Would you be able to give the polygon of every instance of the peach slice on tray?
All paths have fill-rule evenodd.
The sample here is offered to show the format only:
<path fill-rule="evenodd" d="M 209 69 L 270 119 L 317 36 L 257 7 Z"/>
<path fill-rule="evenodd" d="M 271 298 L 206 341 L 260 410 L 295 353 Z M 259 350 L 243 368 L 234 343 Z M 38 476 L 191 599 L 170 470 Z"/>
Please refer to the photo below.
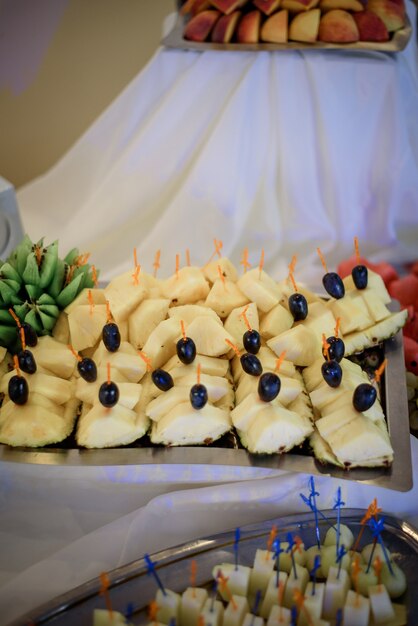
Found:
<path fill-rule="evenodd" d="M 320 9 L 314 9 L 310 11 L 298 13 L 293 19 L 290 25 L 289 32 L 289 39 L 291 40 L 309 43 L 314 43 L 317 39 L 320 20 Z"/>
<path fill-rule="evenodd" d="M 187 24 L 184 31 L 184 38 L 196 42 L 204 42 L 208 37 L 211 31 L 221 14 L 219 11 L 211 10 L 206 10 L 191 18 Z"/>
<path fill-rule="evenodd" d="M 258 43 L 260 34 L 261 14 L 259 10 L 254 10 L 244 15 L 239 22 L 237 30 L 237 39 L 239 43 L 245 43 L 249 44 Z"/>
<path fill-rule="evenodd" d="M 323 12 L 335 9 L 347 10 L 355 12 L 364 10 L 364 6 L 360 0 L 320 0 L 320 8 Z"/>
<path fill-rule="evenodd" d="M 360 36 L 360 41 L 384 42 L 389 40 L 389 33 L 384 23 L 378 15 L 368 10 L 366 10 L 352 14 L 358 28 Z"/>
<path fill-rule="evenodd" d="M 211 4 L 218 10 L 225 14 L 229 14 L 243 6 L 249 1 L 247 0 L 211 0 Z"/>
<path fill-rule="evenodd" d="M 314 8 L 319 4 L 319 0 L 282 0 L 281 8 L 289 10 L 289 11 L 297 13 L 297 12 L 306 11 L 310 10 Z"/>
<path fill-rule="evenodd" d="M 288 10 L 281 10 L 268 18 L 263 25 L 261 31 L 261 40 L 270 43 L 286 43 L 288 39 Z"/>
<path fill-rule="evenodd" d="M 222 15 L 215 25 L 211 37 L 211 41 L 215 43 L 229 43 L 231 40 L 235 30 L 238 21 L 241 15 L 241 11 L 235 11 L 227 15 Z"/>
<path fill-rule="evenodd" d="M 212 6 L 210 0 L 187 0 L 182 6 L 180 10 L 180 14 L 183 15 L 190 14 L 194 16 L 203 11 L 208 9 Z"/>
<path fill-rule="evenodd" d="M 281 0 L 253 0 L 253 2 L 254 6 L 258 8 L 263 13 L 268 16 L 270 15 L 279 8 Z"/>
<path fill-rule="evenodd" d="M 328 12 L 323 15 L 320 21 L 319 30 L 319 40 L 324 42 L 333 43 L 351 43 L 359 41 L 359 32 L 356 23 L 351 14 L 343 10 L 336 9 Z"/>
<path fill-rule="evenodd" d="M 389 32 L 395 31 L 403 27 L 405 23 L 405 11 L 404 6 L 397 3 L 392 0 L 369 0 L 368 5 L 368 9 L 380 17 Z"/>

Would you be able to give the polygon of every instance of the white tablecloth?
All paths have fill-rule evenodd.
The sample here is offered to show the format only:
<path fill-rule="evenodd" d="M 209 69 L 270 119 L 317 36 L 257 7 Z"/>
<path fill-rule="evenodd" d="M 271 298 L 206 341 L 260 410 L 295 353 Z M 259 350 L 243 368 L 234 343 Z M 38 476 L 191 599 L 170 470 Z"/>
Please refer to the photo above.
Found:
<path fill-rule="evenodd" d="M 150 269 L 155 250 L 162 248 L 163 271 L 173 271 L 175 254 L 189 248 L 195 264 L 205 263 L 212 252 L 212 238 L 223 239 L 225 253 L 238 262 L 243 246 L 249 246 L 251 261 L 258 262 L 261 246 L 265 249 L 268 270 L 282 273 L 294 251 L 300 255 L 297 274 L 313 284 L 322 273 L 314 251 L 321 244 L 330 266 L 351 252 L 354 234 L 360 237 L 363 252 L 373 260 L 406 260 L 416 256 L 418 236 L 418 61 L 415 35 L 405 52 L 396 55 L 337 52 L 224 53 L 159 50 L 145 69 L 50 172 L 17 193 L 27 233 L 33 237 L 60 238 L 62 253 L 76 245 L 90 252 L 105 279 L 131 266 L 131 249 L 137 245 L 141 264 Z M 269 470 L 177 467 L 168 474 L 162 467 L 65 468 L 1 463 L 0 468 L 0 612 L 2 625 L 30 608 L 100 573 L 150 552 L 201 536 L 279 515 L 305 510 L 298 492 L 306 491 L 308 476 Z M 418 524 L 418 441 L 412 440 L 415 488 L 404 494 L 342 480 L 343 498 L 350 507 L 366 507 L 375 495 L 383 509 Z M 321 507 L 331 507 L 339 481 L 317 477 Z M 415 23 L 415 7 L 408 2 L 409 17 Z"/>
<path fill-rule="evenodd" d="M 242 52 L 201 52 L 160 49 L 144 69 L 52 170 L 17 193 L 27 232 L 34 237 L 60 238 L 63 253 L 75 246 L 92 253 L 93 262 L 102 269 L 103 279 L 132 267 L 132 249 L 137 245 L 140 263 L 149 271 L 157 248 L 162 250 L 162 272 L 174 272 L 175 254 L 190 247 L 192 262 L 203 265 L 212 253 L 214 237 L 224 241 L 224 252 L 238 262 L 244 245 L 249 247 L 251 263 L 258 262 L 261 247 L 265 248 L 267 268 L 281 275 L 295 251 L 299 256 L 297 274 L 312 284 L 323 273 L 314 248 L 320 244 L 330 267 L 353 252 L 353 236 L 359 236 L 363 253 L 373 260 L 404 261 L 418 256 L 418 56 L 415 31 L 405 52 L 397 54 L 328 51 Z M 416 23 L 416 6 L 406 1 L 412 24 Z"/>

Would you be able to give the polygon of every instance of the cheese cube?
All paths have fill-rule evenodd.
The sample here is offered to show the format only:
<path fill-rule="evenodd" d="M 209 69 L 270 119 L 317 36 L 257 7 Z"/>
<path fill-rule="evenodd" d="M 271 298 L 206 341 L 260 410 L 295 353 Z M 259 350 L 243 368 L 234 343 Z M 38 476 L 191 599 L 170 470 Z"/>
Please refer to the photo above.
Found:
<path fill-rule="evenodd" d="M 370 600 L 349 589 L 343 611 L 343 626 L 368 626 L 369 622 L 370 608 Z"/>
<path fill-rule="evenodd" d="M 248 603 L 247 598 L 242 596 L 236 595 L 232 595 L 231 601 L 229 603 L 224 613 L 223 626 L 242 626 L 245 616 L 249 611 L 249 607 Z"/>
<path fill-rule="evenodd" d="M 180 619 L 182 626 L 197 626 L 198 622 L 198 618 L 208 597 L 207 590 L 200 588 L 194 588 L 190 587 L 182 594 L 180 606 Z"/>

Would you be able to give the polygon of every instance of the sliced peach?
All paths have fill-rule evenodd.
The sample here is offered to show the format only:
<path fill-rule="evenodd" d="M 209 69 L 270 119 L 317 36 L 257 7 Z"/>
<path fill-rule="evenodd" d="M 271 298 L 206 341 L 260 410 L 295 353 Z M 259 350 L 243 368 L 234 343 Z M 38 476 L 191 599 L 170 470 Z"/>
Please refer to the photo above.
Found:
<path fill-rule="evenodd" d="M 206 40 L 215 24 L 221 15 L 219 11 L 212 10 L 208 10 L 200 13 L 190 19 L 185 28 L 184 33 L 184 38 L 196 42 L 202 42 Z"/>
<path fill-rule="evenodd" d="M 320 9 L 313 9 L 309 11 L 298 13 L 291 22 L 289 30 L 289 39 L 291 40 L 309 43 L 313 43 L 317 40 L 320 20 Z"/>
<path fill-rule="evenodd" d="M 253 0 L 254 6 L 258 8 L 261 12 L 268 16 L 270 15 L 279 8 L 281 0 Z"/>
<path fill-rule="evenodd" d="M 257 43 L 259 40 L 261 19 L 261 14 L 259 10 L 255 10 L 248 13 L 244 14 L 239 22 L 237 30 L 237 41 L 240 43 L 250 43 L 248 44 Z"/>
<path fill-rule="evenodd" d="M 384 42 L 389 40 L 389 33 L 384 23 L 378 15 L 368 10 L 366 10 L 352 14 L 358 28 L 360 37 L 360 41 Z"/>
<path fill-rule="evenodd" d="M 336 9 L 328 12 L 323 15 L 320 21 L 318 38 L 320 41 L 332 43 L 351 43 L 359 40 L 359 32 L 356 24 L 351 14 L 342 10 Z"/>
<path fill-rule="evenodd" d="M 282 9 L 287 9 L 292 12 L 297 12 L 306 11 L 310 10 L 314 8 L 319 4 L 319 0 L 283 0 L 281 5 Z"/>
<path fill-rule="evenodd" d="M 274 43 L 286 43 L 288 39 L 288 11 L 284 9 L 272 15 L 266 20 L 261 29 L 261 40 L 265 42 Z"/>
<path fill-rule="evenodd" d="M 395 31 L 403 27 L 405 23 L 405 11 L 404 6 L 398 4 L 392 0 L 369 0 L 368 5 L 368 9 L 380 17 L 389 32 Z"/>
<path fill-rule="evenodd" d="M 213 29 L 211 37 L 211 41 L 215 43 L 229 43 L 231 40 L 235 30 L 238 21 L 241 15 L 241 11 L 236 11 L 230 14 L 221 16 Z"/>
<path fill-rule="evenodd" d="M 211 4 L 220 11 L 225 14 L 229 14 L 245 5 L 249 0 L 211 0 Z"/>
<path fill-rule="evenodd" d="M 351 11 L 362 11 L 364 8 L 364 6 L 360 0 L 320 0 L 320 8 L 323 12 L 334 9 L 339 9 Z"/>

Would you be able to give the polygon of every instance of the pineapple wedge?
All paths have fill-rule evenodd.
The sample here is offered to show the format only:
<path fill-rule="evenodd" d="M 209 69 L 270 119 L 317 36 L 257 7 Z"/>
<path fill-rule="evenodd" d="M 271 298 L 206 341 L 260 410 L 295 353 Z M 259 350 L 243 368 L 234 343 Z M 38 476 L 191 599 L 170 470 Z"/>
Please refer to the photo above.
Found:
<path fill-rule="evenodd" d="M 239 288 L 249 300 L 255 303 L 260 311 L 267 313 L 280 302 L 280 292 L 276 282 L 265 272 L 256 268 L 245 273 L 238 279 L 237 284 Z"/>
<path fill-rule="evenodd" d="M 403 310 L 396 313 L 391 314 L 388 318 L 381 321 L 374 325 L 360 331 L 345 335 L 344 339 L 346 356 L 348 356 L 357 352 L 361 352 L 367 348 L 376 345 L 393 336 L 405 325 L 408 315 L 407 310 Z"/>
<path fill-rule="evenodd" d="M 197 316 L 187 328 L 187 336 L 192 338 L 196 345 L 196 349 L 198 353 L 207 356 L 217 357 L 224 355 L 230 351 L 226 339 L 233 343 L 235 338 L 231 335 L 211 317 L 203 316 Z"/>
<path fill-rule="evenodd" d="M 171 318 L 160 322 L 156 328 L 150 334 L 143 348 L 144 353 L 150 358 L 152 365 L 154 369 L 160 368 L 170 358 L 176 353 L 176 341 L 181 337 L 181 329 L 179 320 L 175 318 Z"/>
<path fill-rule="evenodd" d="M 154 422 L 158 422 L 162 417 L 168 413 L 179 404 L 188 402 L 190 394 L 190 387 L 174 385 L 174 387 L 159 395 L 148 403 L 145 409 L 146 415 L 151 418 Z"/>
<path fill-rule="evenodd" d="M 196 371 L 197 365 L 200 364 L 202 373 L 215 376 L 226 376 L 229 368 L 229 361 L 224 358 L 213 357 L 197 354 L 192 364 L 186 365 L 182 363 L 176 354 L 168 360 L 164 367 L 166 371 L 170 372 L 173 377 L 178 376 L 182 376 Z"/>
<path fill-rule="evenodd" d="M 360 293 L 369 294 L 378 299 L 384 304 L 389 304 L 391 301 L 391 297 L 386 288 L 384 281 L 380 275 L 369 268 L 368 271 L 368 284 L 365 290 L 361 290 Z M 355 290 L 357 291 L 351 274 L 343 279 L 343 281 L 346 291 Z"/>
<path fill-rule="evenodd" d="M 136 383 L 140 381 L 146 372 L 146 363 L 137 353 L 133 347 L 127 342 L 122 341 L 119 349 L 115 352 L 109 352 L 105 347 L 103 342 L 100 342 L 99 346 L 94 354 L 93 359 L 96 363 L 97 367 L 106 367 L 108 362 L 111 364 L 112 370 L 116 369 L 130 382 Z"/>
<path fill-rule="evenodd" d="M 346 292 L 344 297 L 338 300 L 329 300 L 329 306 L 335 318 L 340 318 L 340 322 L 341 332 L 345 335 L 349 333 L 369 327 L 373 324 L 373 320 L 369 313 L 369 310 L 360 292 L 358 290 Z"/>
<path fill-rule="evenodd" d="M 279 356 L 286 349 L 286 358 L 291 361 L 296 365 L 301 366 L 307 366 L 312 364 L 317 357 L 320 347 L 320 343 L 319 339 L 312 330 L 303 325 L 299 325 L 293 327 L 289 330 L 267 341 L 267 345 Z"/>
<path fill-rule="evenodd" d="M 359 414 L 358 417 L 350 421 L 344 426 L 336 430 L 327 438 L 327 442 L 335 456 L 347 467 L 361 466 L 365 464 L 388 465 L 393 461 L 393 450 L 387 432 L 380 428 L 369 419 Z"/>
<path fill-rule="evenodd" d="M 175 274 L 161 283 L 161 293 L 165 298 L 169 298 L 173 306 L 196 303 L 201 300 L 206 298 L 210 290 L 209 285 L 199 267 L 183 267 Z"/>
<path fill-rule="evenodd" d="M 129 316 L 148 295 L 149 291 L 146 280 L 139 274 L 137 285 L 134 279 L 133 272 L 129 271 L 113 279 L 104 290 L 106 300 L 109 302 L 111 312 L 117 324 L 127 320 Z"/>
<path fill-rule="evenodd" d="M 175 446 L 182 445 L 208 444 L 216 440 L 229 431 L 232 425 L 229 411 L 207 404 L 200 410 L 194 409 L 189 402 L 184 402 L 176 406 L 156 423 L 154 421 L 150 438 L 152 442 Z"/>
<path fill-rule="evenodd" d="M 34 356 L 37 364 L 49 372 L 56 375 L 60 378 L 69 379 L 74 373 L 76 365 L 76 359 L 67 346 L 61 343 L 49 336 L 38 337 L 38 344 L 30 349 Z"/>
<path fill-rule="evenodd" d="M 198 316 L 207 316 L 213 318 L 218 324 L 222 326 L 222 321 L 218 314 L 214 311 L 206 306 L 197 304 L 188 304 L 172 307 L 168 310 L 168 316 L 171 318 L 175 318 L 179 320 L 183 320 L 187 328 L 188 325 Z"/>
<path fill-rule="evenodd" d="M 86 412 L 81 415 L 78 424 L 76 437 L 78 445 L 89 448 L 105 448 L 129 444 L 140 438 L 147 432 L 149 425 L 149 420 L 142 412 L 138 412 L 125 407 L 120 403 L 111 408 L 106 408 L 99 403 L 97 403 Z"/>
<path fill-rule="evenodd" d="M 275 306 L 267 313 L 263 317 L 260 323 L 260 327 L 259 328 L 261 336 L 266 340 L 270 339 L 290 329 L 293 325 L 294 319 L 290 312 L 280 303 Z"/>
<path fill-rule="evenodd" d="M 69 341 L 75 350 L 81 351 L 87 348 L 95 346 L 100 339 L 102 334 L 102 330 L 107 321 L 107 312 L 105 304 L 95 305 L 93 311 L 88 303 L 74 307 L 68 315 Z"/>
<path fill-rule="evenodd" d="M 214 283 L 205 301 L 205 305 L 215 311 L 221 318 L 225 318 L 235 309 L 243 306 L 249 303 L 248 299 L 234 282 L 218 278 Z"/>
<path fill-rule="evenodd" d="M 129 336 L 129 341 L 136 349 L 141 350 L 145 344 L 150 334 L 158 325 L 162 321 L 166 319 L 170 303 L 169 299 L 155 298 L 143 300 L 135 310 L 130 315 L 128 320 Z"/>
<path fill-rule="evenodd" d="M 225 321 L 224 326 L 225 330 L 233 336 L 235 344 L 241 351 L 243 348 L 243 336 L 248 329 L 242 314 L 246 309 L 246 317 L 252 329 L 258 331 L 259 329 L 259 318 L 257 308 L 255 303 L 251 303 L 247 306 L 241 306 L 233 309 L 230 313 Z"/>
<path fill-rule="evenodd" d="M 233 282 L 237 282 L 238 278 L 238 273 L 235 267 L 231 261 L 226 257 L 222 257 L 213 261 L 212 261 L 203 267 L 202 271 L 205 277 L 209 282 L 213 284 L 219 277 L 219 268 L 220 268 L 225 279 Z"/>
<path fill-rule="evenodd" d="M 21 372 L 21 375 L 27 379 L 29 390 L 29 394 L 33 393 L 37 393 L 46 397 L 57 404 L 65 404 L 73 397 L 73 382 L 59 378 L 43 372 L 38 371 L 31 375 Z M 11 377 L 15 375 L 15 371 L 11 371 L 4 375 L 0 382 L 0 392 L 7 394 L 9 381 Z"/>

